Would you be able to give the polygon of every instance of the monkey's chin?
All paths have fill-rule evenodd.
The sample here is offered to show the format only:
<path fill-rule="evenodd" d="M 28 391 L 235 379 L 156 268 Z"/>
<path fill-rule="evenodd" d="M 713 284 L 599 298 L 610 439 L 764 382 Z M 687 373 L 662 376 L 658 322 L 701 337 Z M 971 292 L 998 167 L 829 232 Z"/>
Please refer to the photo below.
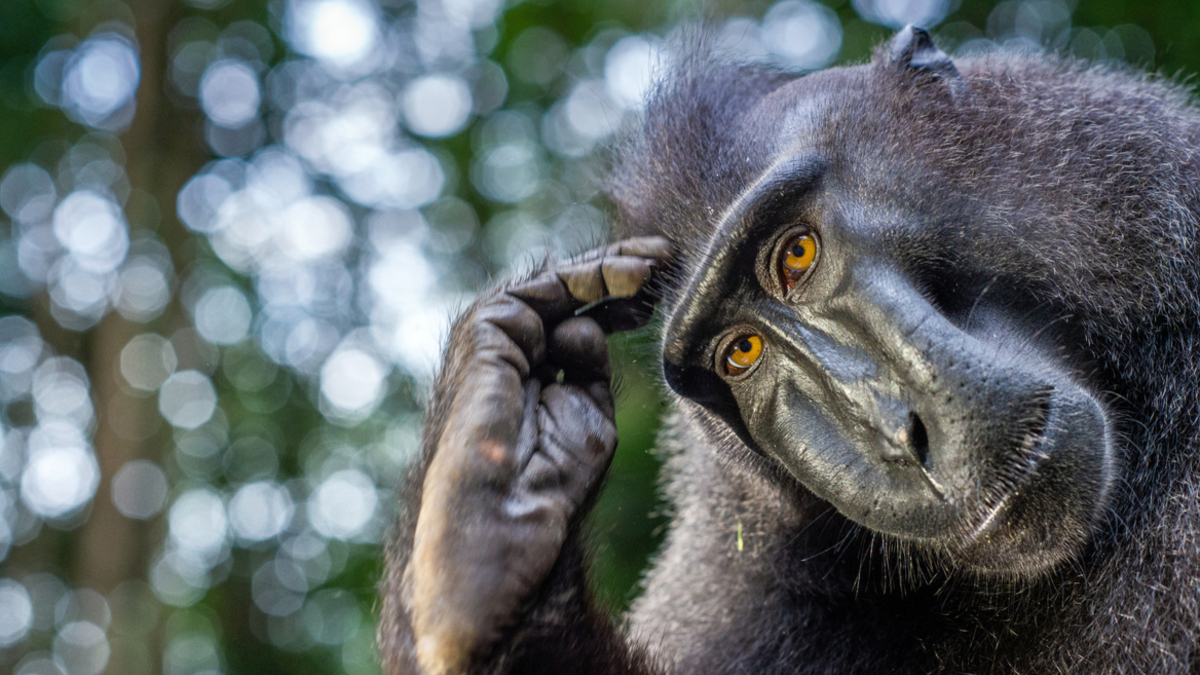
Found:
<path fill-rule="evenodd" d="M 1044 430 L 1024 442 L 1028 450 L 1014 460 L 1027 465 L 1011 467 L 1018 478 L 1012 485 L 983 486 L 976 507 L 965 512 L 962 536 L 948 548 L 950 557 L 965 571 L 983 576 L 1022 579 L 1037 578 L 1078 555 L 1087 544 L 1097 523 L 1105 512 L 1116 471 L 1109 425 L 1101 404 L 1080 389 L 1070 393 L 1060 392 L 1053 397 Z"/>

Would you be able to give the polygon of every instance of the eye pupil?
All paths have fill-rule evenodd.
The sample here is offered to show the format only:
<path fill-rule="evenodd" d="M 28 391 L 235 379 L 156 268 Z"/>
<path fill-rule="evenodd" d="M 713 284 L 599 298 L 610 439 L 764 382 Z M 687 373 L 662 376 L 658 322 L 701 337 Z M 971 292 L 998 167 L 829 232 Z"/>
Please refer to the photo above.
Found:
<path fill-rule="evenodd" d="M 805 247 L 801 244 L 795 244 L 790 251 L 792 255 L 799 258 L 804 256 L 805 252 Z"/>
<path fill-rule="evenodd" d="M 753 348 L 752 343 L 747 339 L 743 339 L 738 345 L 738 350 L 745 353 L 749 353 Z"/>

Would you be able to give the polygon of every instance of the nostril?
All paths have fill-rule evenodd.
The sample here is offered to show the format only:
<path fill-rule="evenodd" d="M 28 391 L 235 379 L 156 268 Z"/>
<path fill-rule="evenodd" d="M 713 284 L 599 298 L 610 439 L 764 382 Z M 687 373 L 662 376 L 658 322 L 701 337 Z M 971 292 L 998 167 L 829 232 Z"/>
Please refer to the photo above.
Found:
<path fill-rule="evenodd" d="M 919 463 L 923 466 L 929 468 L 929 442 L 926 428 L 919 416 L 915 413 L 910 413 L 910 440 L 914 452 Z"/>

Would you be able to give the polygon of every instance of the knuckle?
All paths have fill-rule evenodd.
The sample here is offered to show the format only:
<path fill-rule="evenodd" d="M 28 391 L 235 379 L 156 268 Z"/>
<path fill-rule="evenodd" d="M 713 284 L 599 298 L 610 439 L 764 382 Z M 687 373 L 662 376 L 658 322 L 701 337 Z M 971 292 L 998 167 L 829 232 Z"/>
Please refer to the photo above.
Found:
<path fill-rule="evenodd" d="M 617 257 L 606 259 L 602 266 L 604 280 L 611 296 L 622 298 L 635 296 L 651 276 L 651 268 L 647 260 L 631 257 Z"/>
<path fill-rule="evenodd" d="M 508 333 L 491 321 L 480 319 L 470 323 L 468 363 L 474 361 L 497 361 L 505 363 L 516 369 L 522 379 L 529 376 L 531 369 L 531 358 Z"/>
<path fill-rule="evenodd" d="M 541 362 L 545 356 L 545 338 L 542 320 L 534 310 L 519 300 L 502 292 L 482 301 L 457 321 L 451 333 L 450 353 L 460 354 L 459 361 L 466 362 L 481 358 L 502 360 L 518 370 L 523 379 L 529 376 L 532 365 Z"/>
<path fill-rule="evenodd" d="M 476 320 L 486 321 L 495 324 L 515 339 L 527 335 L 531 335 L 542 331 L 542 320 L 533 309 L 516 298 L 508 294 L 500 294 L 478 309 L 475 314 Z"/>
<path fill-rule="evenodd" d="M 669 259 L 673 256 L 674 248 L 669 240 L 661 236 L 646 236 L 626 239 L 614 244 L 613 249 L 618 255 L 633 256 L 663 260 Z"/>
<path fill-rule="evenodd" d="M 561 267 L 556 270 L 558 277 L 566 286 L 571 295 L 578 301 L 591 302 L 601 299 L 605 294 L 604 281 L 599 261 L 591 261 L 591 262 L 572 264 Z"/>
<path fill-rule="evenodd" d="M 607 355 L 607 342 L 603 330 L 595 320 L 587 317 L 575 317 L 560 324 L 552 332 L 550 348 L 560 360 L 569 361 L 606 359 Z"/>
<path fill-rule="evenodd" d="M 549 307 L 559 304 L 564 300 L 567 291 L 553 270 L 545 271 L 526 280 L 511 284 L 506 288 L 506 292 L 532 308 L 536 312 L 540 314 L 539 308 Z"/>

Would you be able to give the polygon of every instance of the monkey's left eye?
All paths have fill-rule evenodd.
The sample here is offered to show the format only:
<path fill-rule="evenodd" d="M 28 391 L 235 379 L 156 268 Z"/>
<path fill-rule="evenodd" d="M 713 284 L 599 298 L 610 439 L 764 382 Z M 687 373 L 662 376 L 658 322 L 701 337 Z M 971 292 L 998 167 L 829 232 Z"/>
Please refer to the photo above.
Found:
<path fill-rule="evenodd" d="M 807 231 L 789 236 L 778 254 L 779 264 L 779 275 L 785 291 L 790 291 L 803 277 L 812 266 L 816 258 L 818 246 L 816 238 Z"/>
<path fill-rule="evenodd" d="M 727 346 L 724 366 L 725 374 L 733 376 L 739 375 L 745 372 L 758 361 L 762 354 L 763 344 L 761 337 L 754 335 L 748 335 L 736 340 Z"/>

